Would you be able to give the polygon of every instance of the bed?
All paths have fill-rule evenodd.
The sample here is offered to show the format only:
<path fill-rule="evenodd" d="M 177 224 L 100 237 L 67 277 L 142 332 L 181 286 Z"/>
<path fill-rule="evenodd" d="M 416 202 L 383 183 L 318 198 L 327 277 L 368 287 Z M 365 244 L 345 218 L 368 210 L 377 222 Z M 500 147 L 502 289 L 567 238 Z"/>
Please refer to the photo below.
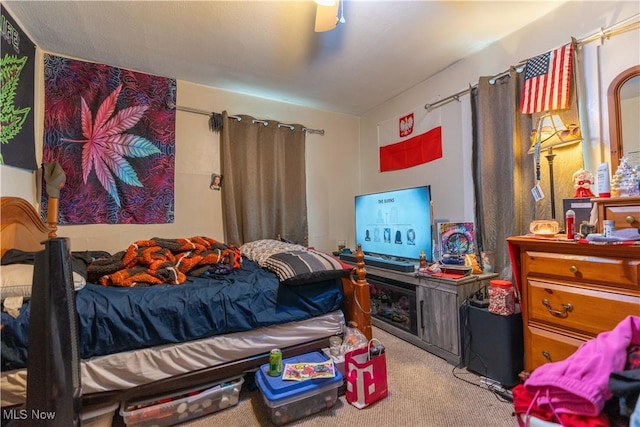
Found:
<path fill-rule="evenodd" d="M 280 347 L 286 357 L 326 347 L 330 336 L 342 333 L 344 325 L 350 322 L 371 339 L 371 327 L 369 293 L 362 252 L 357 250 L 357 263 L 348 276 L 341 275 L 321 280 L 317 277 L 307 283 L 304 278 L 293 282 L 245 255 L 243 251 L 241 267 L 229 272 L 210 271 L 198 277 L 189 276 L 181 285 L 162 284 L 144 287 L 118 287 L 83 281 L 74 268 L 73 280 L 75 289 L 67 290 L 72 297 L 77 326 L 79 360 L 71 368 L 79 372 L 81 387 L 81 407 L 155 397 L 253 371 L 268 360 L 269 350 Z M 3 408 L 19 408 L 47 391 L 40 387 L 27 390 L 27 372 L 35 368 L 38 358 L 27 358 L 27 335 L 46 339 L 51 326 L 33 331 L 29 328 L 30 308 L 42 303 L 35 289 L 39 286 L 36 273 L 32 298 L 27 297 L 16 313 L 2 312 L 2 352 L 1 399 Z M 0 217 L 2 224 L 2 255 L 26 255 L 39 252 L 62 239 L 56 238 L 56 218 L 50 214 L 46 226 L 31 204 L 20 198 L 2 196 Z M 95 256 L 94 252 L 77 254 L 78 258 Z M 150 317 L 154 310 L 160 317 Z M 50 364 L 44 370 L 54 369 Z"/>

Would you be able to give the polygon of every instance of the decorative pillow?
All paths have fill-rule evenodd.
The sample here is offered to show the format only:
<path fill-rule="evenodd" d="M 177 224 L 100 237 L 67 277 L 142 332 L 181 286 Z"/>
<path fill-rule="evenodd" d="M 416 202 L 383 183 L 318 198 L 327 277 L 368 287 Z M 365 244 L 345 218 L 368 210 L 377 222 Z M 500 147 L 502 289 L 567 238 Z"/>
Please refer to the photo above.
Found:
<path fill-rule="evenodd" d="M 33 278 L 34 266 L 29 264 L 11 264 L 0 266 L 0 299 L 4 300 L 6 297 L 15 296 L 30 297 Z M 80 274 L 73 272 L 74 287 L 77 292 L 85 286 L 86 282 L 85 278 Z"/>
<path fill-rule="evenodd" d="M 243 255 L 249 259 L 256 262 L 262 267 L 266 267 L 265 261 L 274 254 L 292 251 L 306 251 L 306 247 L 273 239 L 264 239 L 262 240 L 258 240 L 246 243 L 240 247 L 240 250 Z"/>
<path fill-rule="evenodd" d="M 344 265 L 336 259 L 327 254 L 313 250 L 298 250 L 273 254 L 265 260 L 265 267 L 276 274 L 282 284 L 289 285 L 300 285 L 347 276 L 350 272 L 352 268 L 344 268 Z"/>

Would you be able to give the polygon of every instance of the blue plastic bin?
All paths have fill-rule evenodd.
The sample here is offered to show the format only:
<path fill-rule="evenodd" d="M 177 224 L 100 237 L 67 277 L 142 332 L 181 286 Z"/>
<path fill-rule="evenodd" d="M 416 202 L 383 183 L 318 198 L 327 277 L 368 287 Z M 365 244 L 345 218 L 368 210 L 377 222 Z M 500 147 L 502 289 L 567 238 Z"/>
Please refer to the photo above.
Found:
<path fill-rule="evenodd" d="M 269 375 L 269 364 L 264 364 L 256 374 L 256 381 L 269 411 L 272 422 L 277 425 L 285 424 L 297 420 L 335 405 L 338 395 L 338 388 L 343 384 L 343 375 L 336 369 L 334 378 L 309 379 L 304 381 L 283 380 L 282 376 L 274 377 Z M 321 352 L 318 351 L 284 359 L 283 364 L 324 362 L 331 359 Z"/>

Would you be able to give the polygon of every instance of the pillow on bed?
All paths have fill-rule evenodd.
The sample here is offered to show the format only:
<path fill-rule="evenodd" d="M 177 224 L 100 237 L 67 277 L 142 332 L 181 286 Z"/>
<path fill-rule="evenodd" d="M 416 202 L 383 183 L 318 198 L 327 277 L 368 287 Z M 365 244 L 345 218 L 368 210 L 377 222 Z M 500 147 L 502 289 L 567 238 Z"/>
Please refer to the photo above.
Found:
<path fill-rule="evenodd" d="M 300 285 L 347 276 L 350 272 L 352 268 L 346 268 L 341 262 L 329 255 L 318 251 L 305 249 L 278 253 L 272 255 L 265 260 L 265 267 L 276 274 L 282 284 L 289 285 Z"/>
<path fill-rule="evenodd" d="M 30 297 L 33 277 L 34 266 L 29 264 L 11 264 L 0 266 L 0 299 L 4 300 L 7 297 L 15 296 Z M 86 282 L 85 278 L 80 274 L 73 272 L 74 287 L 77 292 L 85 286 Z"/>
<path fill-rule="evenodd" d="M 240 248 L 241 254 L 253 261 L 258 263 L 261 267 L 266 267 L 265 261 L 274 254 L 292 251 L 305 251 L 307 248 L 303 246 L 272 239 L 263 239 L 243 244 Z"/>

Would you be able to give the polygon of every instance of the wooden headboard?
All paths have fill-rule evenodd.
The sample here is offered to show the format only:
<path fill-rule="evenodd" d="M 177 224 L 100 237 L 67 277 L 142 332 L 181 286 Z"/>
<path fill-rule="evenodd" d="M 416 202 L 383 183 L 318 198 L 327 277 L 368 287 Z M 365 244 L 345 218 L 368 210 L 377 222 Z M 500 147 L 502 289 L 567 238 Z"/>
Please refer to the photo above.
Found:
<path fill-rule="evenodd" d="M 38 213 L 32 205 L 22 198 L 14 197 L 2 197 L 0 210 L 1 232 L 1 237 L 0 256 L 3 256 L 7 250 L 14 248 L 26 251 L 36 251 L 44 249 L 43 242 L 48 239 L 49 231 L 49 227 L 43 222 Z"/>

